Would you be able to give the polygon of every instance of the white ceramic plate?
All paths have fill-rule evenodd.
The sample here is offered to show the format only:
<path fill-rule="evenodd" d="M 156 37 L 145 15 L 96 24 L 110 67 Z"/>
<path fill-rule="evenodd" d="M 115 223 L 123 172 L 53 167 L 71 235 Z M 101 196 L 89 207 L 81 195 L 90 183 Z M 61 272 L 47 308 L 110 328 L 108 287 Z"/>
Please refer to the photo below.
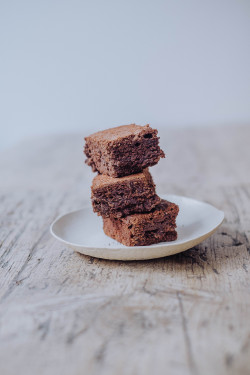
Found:
<path fill-rule="evenodd" d="M 139 260 L 163 257 L 178 253 L 191 248 L 195 246 L 213 234 L 223 221 L 224 217 L 224 213 L 209 204 L 189 198 L 175 195 L 165 195 L 161 197 L 179 205 L 180 210 L 177 219 L 177 224 L 178 240 L 170 242 L 164 242 L 148 246 L 127 247 L 105 235 L 102 229 L 102 219 L 92 212 L 91 206 L 58 217 L 51 225 L 50 230 L 52 235 L 57 239 L 66 245 L 83 254 L 100 258 L 116 260 Z"/>

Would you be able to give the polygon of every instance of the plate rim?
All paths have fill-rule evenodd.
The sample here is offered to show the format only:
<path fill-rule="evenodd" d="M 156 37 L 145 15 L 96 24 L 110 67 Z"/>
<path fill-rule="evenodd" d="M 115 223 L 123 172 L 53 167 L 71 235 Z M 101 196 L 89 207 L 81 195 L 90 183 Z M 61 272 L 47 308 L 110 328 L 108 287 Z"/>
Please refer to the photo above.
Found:
<path fill-rule="evenodd" d="M 82 208 L 64 213 L 55 218 L 55 220 L 51 223 L 50 228 L 50 233 L 54 238 L 70 247 L 84 248 L 89 250 L 93 250 L 117 251 L 128 250 L 132 251 L 137 250 L 148 248 L 158 248 L 169 247 L 167 248 L 178 246 L 187 245 L 195 241 L 196 242 L 200 243 L 215 232 L 222 224 L 225 218 L 225 213 L 211 204 L 206 202 L 185 196 L 173 194 L 159 194 L 164 200 L 167 197 L 178 197 L 179 199 L 183 198 L 209 206 L 218 211 L 222 216 L 220 221 L 217 226 L 212 229 L 211 231 L 204 233 L 200 236 L 189 240 L 183 240 L 180 242 L 176 243 L 176 241 L 166 242 L 162 242 L 155 244 L 143 246 L 128 246 L 122 245 L 115 247 L 100 247 L 88 246 L 81 244 L 76 244 L 68 241 L 56 235 L 53 229 L 54 225 L 62 218 L 67 215 L 71 215 L 84 210 L 84 209 L 91 208 L 91 205 L 87 202 Z"/>

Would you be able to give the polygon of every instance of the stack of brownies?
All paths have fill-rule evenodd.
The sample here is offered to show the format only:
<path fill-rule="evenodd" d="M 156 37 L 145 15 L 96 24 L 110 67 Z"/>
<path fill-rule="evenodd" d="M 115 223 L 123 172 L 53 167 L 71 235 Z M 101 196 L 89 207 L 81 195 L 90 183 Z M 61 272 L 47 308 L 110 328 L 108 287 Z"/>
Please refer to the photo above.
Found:
<path fill-rule="evenodd" d="M 176 223 L 179 207 L 175 204 L 160 198 L 156 193 L 154 183 L 148 167 L 157 164 L 160 158 L 165 156 L 159 145 L 159 139 L 157 129 L 152 129 L 149 125 L 143 126 L 132 124 L 117 127 L 98 132 L 85 138 L 85 147 L 84 151 L 87 157 L 86 163 L 91 166 L 93 171 L 99 173 L 93 180 L 91 191 L 91 195 L 93 210 L 103 218 L 103 227 L 105 234 L 127 246 L 141 246 L 166 241 L 172 241 L 177 239 Z"/>

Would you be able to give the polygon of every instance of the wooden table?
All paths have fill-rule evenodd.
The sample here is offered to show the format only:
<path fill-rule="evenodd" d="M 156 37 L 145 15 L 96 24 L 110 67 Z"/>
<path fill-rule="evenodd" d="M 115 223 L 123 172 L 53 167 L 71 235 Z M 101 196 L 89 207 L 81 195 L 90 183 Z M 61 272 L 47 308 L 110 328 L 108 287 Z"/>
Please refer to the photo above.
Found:
<path fill-rule="evenodd" d="M 69 135 L 40 138 L 23 143 L 2 154 L 0 162 L 1 174 L 0 290 L 0 375 L 30 374 L 35 375 L 126 374 L 130 375 L 173 374 L 250 374 L 250 267 L 249 263 L 250 241 L 250 127 L 224 127 L 226 128 L 160 130 L 161 144 L 168 156 L 151 170 L 158 188 L 158 193 L 173 193 L 192 197 L 206 201 L 225 211 L 225 221 L 216 234 L 195 248 L 180 254 L 163 259 L 135 262 L 105 261 L 84 256 L 74 252 L 52 238 L 49 232 L 49 225 L 59 214 L 79 208 L 89 199 L 92 174 L 89 168 L 84 165 L 82 151 L 83 135 Z"/>

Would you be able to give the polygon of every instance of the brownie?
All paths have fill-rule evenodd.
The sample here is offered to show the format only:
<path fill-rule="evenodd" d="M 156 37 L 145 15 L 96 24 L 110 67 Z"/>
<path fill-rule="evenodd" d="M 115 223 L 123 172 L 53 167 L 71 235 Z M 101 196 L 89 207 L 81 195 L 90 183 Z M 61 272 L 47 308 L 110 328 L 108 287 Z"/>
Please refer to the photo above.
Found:
<path fill-rule="evenodd" d="M 173 241 L 177 239 L 176 224 L 176 220 L 179 210 L 178 205 L 162 199 L 159 205 L 156 206 L 151 212 L 147 213 L 132 214 L 122 218 L 117 218 L 111 217 L 107 218 L 103 217 L 103 227 L 105 234 L 127 246 L 141 246 L 148 245 L 160 242 Z"/>
<path fill-rule="evenodd" d="M 99 215 L 106 217 L 120 217 L 136 213 L 151 211 L 154 207 L 160 203 L 160 199 L 155 192 L 155 186 L 151 175 L 147 168 L 140 173 L 118 178 L 108 176 L 99 174 L 93 180 L 91 189 L 92 193 L 91 195 L 93 210 Z"/>
<path fill-rule="evenodd" d="M 156 129 L 152 129 L 149 125 L 141 126 L 133 124 L 129 125 L 125 125 L 109 129 L 95 133 L 85 138 L 85 144 L 84 151 L 87 157 L 86 162 L 91 167 L 94 172 L 97 171 L 102 174 L 108 175 L 112 177 L 120 177 L 140 172 L 145 168 L 157 164 L 161 157 L 165 157 L 164 153 L 159 146 L 159 137 L 157 137 L 158 132 Z"/>

